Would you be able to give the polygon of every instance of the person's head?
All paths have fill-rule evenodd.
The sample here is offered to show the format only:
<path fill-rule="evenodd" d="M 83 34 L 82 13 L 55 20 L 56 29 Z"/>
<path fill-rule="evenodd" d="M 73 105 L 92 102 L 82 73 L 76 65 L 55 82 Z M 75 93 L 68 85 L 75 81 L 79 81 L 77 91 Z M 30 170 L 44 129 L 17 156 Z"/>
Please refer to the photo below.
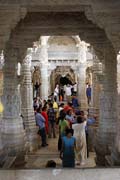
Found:
<path fill-rule="evenodd" d="M 61 109 L 60 115 L 60 119 L 63 120 L 65 119 L 66 114 L 63 109 L 62 111 Z"/>
<path fill-rule="evenodd" d="M 53 107 L 53 103 L 49 103 L 49 107 L 52 108 Z"/>
<path fill-rule="evenodd" d="M 43 103 L 45 104 L 47 102 L 44 98 Z"/>
<path fill-rule="evenodd" d="M 40 107 L 36 109 L 37 113 L 40 113 L 41 111 L 41 107 Z"/>
<path fill-rule="evenodd" d="M 61 103 L 59 107 L 65 108 L 64 107 L 64 103 Z"/>
<path fill-rule="evenodd" d="M 42 109 L 42 104 L 39 104 L 39 108 Z"/>
<path fill-rule="evenodd" d="M 55 168 L 56 166 L 56 162 L 52 160 L 49 160 L 46 165 L 46 168 Z"/>
<path fill-rule="evenodd" d="M 80 114 L 81 116 L 81 113 L 79 109 L 75 109 L 75 115 L 79 116 Z"/>
<path fill-rule="evenodd" d="M 71 137 L 73 136 L 74 132 L 74 130 L 72 129 L 66 129 L 66 136 L 70 138 Z"/>
<path fill-rule="evenodd" d="M 78 124 L 83 123 L 83 119 L 80 115 L 78 116 L 77 117 L 77 122 Z"/>
<path fill-rule="evenodd" d="M 72 113 L 72 109 L 70 109 L 67 111 L 67 115 L 71 115 Z"/>
<path fill-rule="evenodd" d="M 86 115 L 84 113 L 84 111 L 80 111 L 80 115 L 82 116 Z"/>
<path fill-rule="evenodd" d="M 34 101 L 38 99 L 35 97 L 34 97 L 33 101 L 34 99 Z"/>
<path fill-rule="evenodd" d="M 76 94 L 74 92 L 72 97 L 75 98 L 76 98 Z"/>
<path fill-rule="evenodd" d="M 68 102 L 68 104 L 67 102 L 68 106 L 72 107 L 73 103 L 72 105 L 72 102 Z"/>
<path fill-rule="evenodd" d="M 57 83 L 56 87 L 59 88 L 59 85 Z"/>
<path fill-rule="evenodd" d="M 47 106 L 43 106 L 42 111 L 47 111 Z"/>
<path fill-rule="evenodd" d="M 47 104 L 48 102 L 48 106 L 51 102 L 51 99 L 48 99 Z"/>

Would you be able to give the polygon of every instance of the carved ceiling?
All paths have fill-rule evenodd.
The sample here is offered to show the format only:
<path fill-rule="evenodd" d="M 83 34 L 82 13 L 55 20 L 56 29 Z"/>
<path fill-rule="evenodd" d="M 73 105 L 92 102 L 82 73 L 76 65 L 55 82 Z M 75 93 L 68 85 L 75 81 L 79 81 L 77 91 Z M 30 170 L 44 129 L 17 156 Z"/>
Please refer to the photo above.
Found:
<path fill-rule="evenodd" d="M 37 1 L 31 0 L 32 1 L 26 0 L 20 0 L 22 1 L 13 0 L 12 2 L 9 0 L 0 1 L 0 49 L 5 49 L 7 41 L 11 46 L 24 49 L 23 50 L 19 50 L 22 55 L 27 47 L 32 46 L 33 41 L 35 41 L 42 35 L 80 35 L 80 37 L 87 42 L 91 43 L 96 51 L 99 51 L 100 48 L 105 47 L 109 44 L 115 48 L 117 53 L 120 48 L 120 2 L 119 0 L 113 1 L 114 0 L 105 1 L 101 0 L 101 1 L 97 0 L 93 1 L 89 0 L 83 1 L 85 0 L 69 0 L 66 2 L 65 0 L 57 1 L 59 0 L 52 1 L 54 0 L 35 0 Z"/>

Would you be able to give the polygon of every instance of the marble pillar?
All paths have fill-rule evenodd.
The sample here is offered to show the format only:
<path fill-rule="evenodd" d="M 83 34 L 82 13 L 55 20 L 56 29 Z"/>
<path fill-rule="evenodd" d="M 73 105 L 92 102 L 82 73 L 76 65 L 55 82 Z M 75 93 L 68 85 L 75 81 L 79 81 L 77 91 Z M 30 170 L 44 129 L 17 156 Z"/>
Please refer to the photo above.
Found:
<path fill-rule="evenodd" d="M 80 103 L 80 106 L 82 110 L 87 110 L 88 105 L 87 104 L 86 89 L 86 63 L 79 63 L 78 74 L 78 94 L 77 92 L 78 96 L 78 99 Z"/>
<path fill-rule="evenodd" d="M 79 42 L 81 43 L 77 45 L 78 49 L 78 63 L 79 61 L 78 67 L 79 65 L 78 70 L 78 99 L 80 103 L 81 109 L 86 110 L 88 107 L 87 103 L 86 90 L 86 66 L 87 68 L 86 59 L 86 53 L 87 49 L 86 45 L 84 41 L 81 41 L 83 42 Z"/>
<path fill-rule="evenodd" d="M 33 92 L 32 83 L 30 67 L 29 57 L 26 56 L 24 60 L 23 59 L 22 68 L 22 73 L 21 90 L 21 112 L 23 117 L 24 127 L 26 134 L 26 139 L 29 150 L 30 151 L 32 151 L 37 148 L 37 130 L 36 125 L 34 112 L 33 107 Z"/>
<path fill-rule="evenodd" d="M 108 157 L 108 161 L 110 166 L 114 166 L 115 165 L 120 166 L 120 55 L 118 55 L 117 60 L 117 93 L 118 91 L 117 99 L 117 119 L 116 124 L 117 122 L 117 127 L 116 129 L 117 133 L 115 139 L 111 152 L 111 156 Z"/>
<path fill-rule="evenodd" d="M 40 66 L 41 76 L 41 97 L 44 101 L 44 99 L 48 99 L 48 85 L 49 87 L 48 78 L 48 58 L 47 43 L 47 38 L 45 36 L 41 36 L 41 49 L 40 56 L 40 60 L 41 68 Z"/>
<path fill-rule="evenodd" d="M 90 114 L 97 114 L 98 116 L 99 112 L 99 102 L 100 86 L 100 82 L 98 80 L 97 74 L 98 76 L 103 73 L 102 70 L 102 64 L 98 61 L 100 60 L 94 60 L 92 68 L 92 94 L 91 105 L 89 109 Z"/>
<path fill-rule="evenodd" d="M 6 51 L 5 57 L 4 76 L 3 94 L 2 99 L 3 104 L 4 108 L 2 123 L 1 134 L 2 132 L 2 139 L 5 153 L 9 155 L 14 155 L 16 156 L 24 154 L 25 150 L 25 132 L 23 127 L 23 123 L 22 119 L 20 115 L 20 97 L 17 78 L 17 73 L 16 69 L 17 65 L 17 54 L 16 49 L 15 49 L 11 47 Z"/>
<path fill-rule="evenodd" d="M 96 143 L 95 148 L 97 157 L 96 159 L 96 163 L 99 165 L 105 165 L 106 160 L 105 157 L 110 154 L 110 149 L 113 144 L 115 136 L 116 136 L 116 128 L 117 124 L 116 121 L 117 117 L 116 104 L 117 98 L 117 94 L 116 71 L 116 55 L 114 51 L 113 47 L 109 46 L 105 47 L 103 52 L 104 54 L 104 58 L 103 62 L 104 68 L 103 73 L 99 78 L 101 81 L 102 87 L 101 85 L 100 100 L 99 98 L 100 108 L 99 127 L 98 129 Z"/>
<path fill-rule="evenodd" d="M 2 128 L 1 130 L 2 127 L 2 123 L 3 111 L 3 105 L 1 101 L 1 97 L 3 93 L 3 71 L 1 65 L 0 68 L 0 168 L 3 164 L 5 156 L 3 148 L 2 136 L 1 138 L 2 134 L 1 133 Z"/>

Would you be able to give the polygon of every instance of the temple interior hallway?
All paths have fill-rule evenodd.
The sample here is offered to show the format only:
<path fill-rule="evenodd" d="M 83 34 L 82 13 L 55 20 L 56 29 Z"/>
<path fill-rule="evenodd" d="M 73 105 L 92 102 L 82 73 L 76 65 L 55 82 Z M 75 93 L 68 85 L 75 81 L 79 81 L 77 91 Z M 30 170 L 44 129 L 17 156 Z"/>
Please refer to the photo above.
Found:
<path fill-rule="evenodd" d="M 39 147 L 41 148 L 36 151 L 36 152 L 29 154 L 26 155 L 26 162 L 27 162 L 24 167 L 26 169 L 34 169 L 45 168 L 46 166 L 47 161 L 49 160 L 53 160 L 55 161 L 57 165 L 56 167 L 58 168 L 62 168 L 62 162 L 60 158 L 59 157 L 59 153 L 57 149 L 58 136 L 57 138 L 56 138 L 52 138 L 48 139 L 48 142 L 49 146 L 45 147 Z M 95 153 L 91 152 L 90 155 L 90 156 L 87 160 L 85 165 L 80 166 L 76 166 L 76 168 L 92 168 L 96 167 L 95 160 Z M 40 143 L 40 139 L 38 136 L 38 140 Z"/>

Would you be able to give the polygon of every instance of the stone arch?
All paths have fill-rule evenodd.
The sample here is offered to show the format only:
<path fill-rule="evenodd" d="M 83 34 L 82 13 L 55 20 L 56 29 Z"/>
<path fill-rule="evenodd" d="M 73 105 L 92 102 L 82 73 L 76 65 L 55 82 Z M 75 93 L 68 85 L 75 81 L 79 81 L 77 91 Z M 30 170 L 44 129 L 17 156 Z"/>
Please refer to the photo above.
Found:
<path fill-rule="evenodd" d="M 80 43 L 80 41 L 81 41 L 79 36 L 69 36 L 67 37 L 73 39 L 76 45 Z M 51 39 L 57 38 L 53 36 L 49 36 L 47 40 L 48 45 L 49 44 Z"/>
<path fill-rule="evenodd" d="M 45 18 L 41 13 L 27 13 L 27 14 L 24 19 L 20 21 L 16 27 L 12 32 L 9 40 L 11 45 L 18 49 L 19 49 L 20 55 L 23 57 L 27 48 L 27 47 L 31 47 L 33 42 L 40 38 L 39 37 L 39 36 L 44 34 L 40 27 L 41 27 L 41 20 L 44 25 L 43 20 L 43 18 L 45 22 L 46 18 L 48 18 L 48 22 L 49 20 L 52 24 L 55 23 L 54 20 L 51 19 L 55 16 L 57 17 L 55 18 L 56 22 L 58 22 L 58 18 L 63 18 L 63 15 L 58 13 L 47 13 Z M 77 32 L 72 32 L 72 28 L 71 30 L 71 34 L 78 33 L 82 39 L 89 43 L 93 45 L 94 49 L 99 52 L 100 47 L 99 42 L 103 40 L 106 45 L 111 43 L 107 40 L 107 38 L 103 30 L 99 28 L 89 20 L 87 20 L 86 15 L 85 17 L 84 13 L 74 13 L 74 17 L 72 20 L 74 23 L 74 21 L 80 25 L 78 26 L 77 26 L 75 30 Z M 62 29 L 51 31 L 50 29 L 49 32 L 46 28 L 46 32 L 50 34 L 64 34 L 65 30 L 64 29 L 64 23 L 67 23 L 65 22 L 61 22 L 63 26 L 63 30 L 60 30 Z M 68 13 L 67 15 L 66 13 L 66 19 L 69 18 L 70 22 L 72 14 Z M 81 25 L 83 27 L 82 31 L 81 29 L 77 30 Z M 69 34 L 70 29 L 69 28 L 67 34 Z M 75 22 L 74 24 L 73 22 L 73 27 L 74 25 L 76 26 Z M 88 28 L 87 30 L 86 25 L 87 23 Z M 79 20 L 78 16 L 81 17 Z M 92 32 L 95 32 L 95 34 L 93 33 Z M 91 27 L 91 28 L 88 27 L 92 26 Z M 98 48 L 96 47 L 99 46 Z M 36 28 L 37 26 L 37 30 Z M 83 30 L 84 28 L 84 32 Z M 22 46 L 22 50 L 21 48 Z"/>

